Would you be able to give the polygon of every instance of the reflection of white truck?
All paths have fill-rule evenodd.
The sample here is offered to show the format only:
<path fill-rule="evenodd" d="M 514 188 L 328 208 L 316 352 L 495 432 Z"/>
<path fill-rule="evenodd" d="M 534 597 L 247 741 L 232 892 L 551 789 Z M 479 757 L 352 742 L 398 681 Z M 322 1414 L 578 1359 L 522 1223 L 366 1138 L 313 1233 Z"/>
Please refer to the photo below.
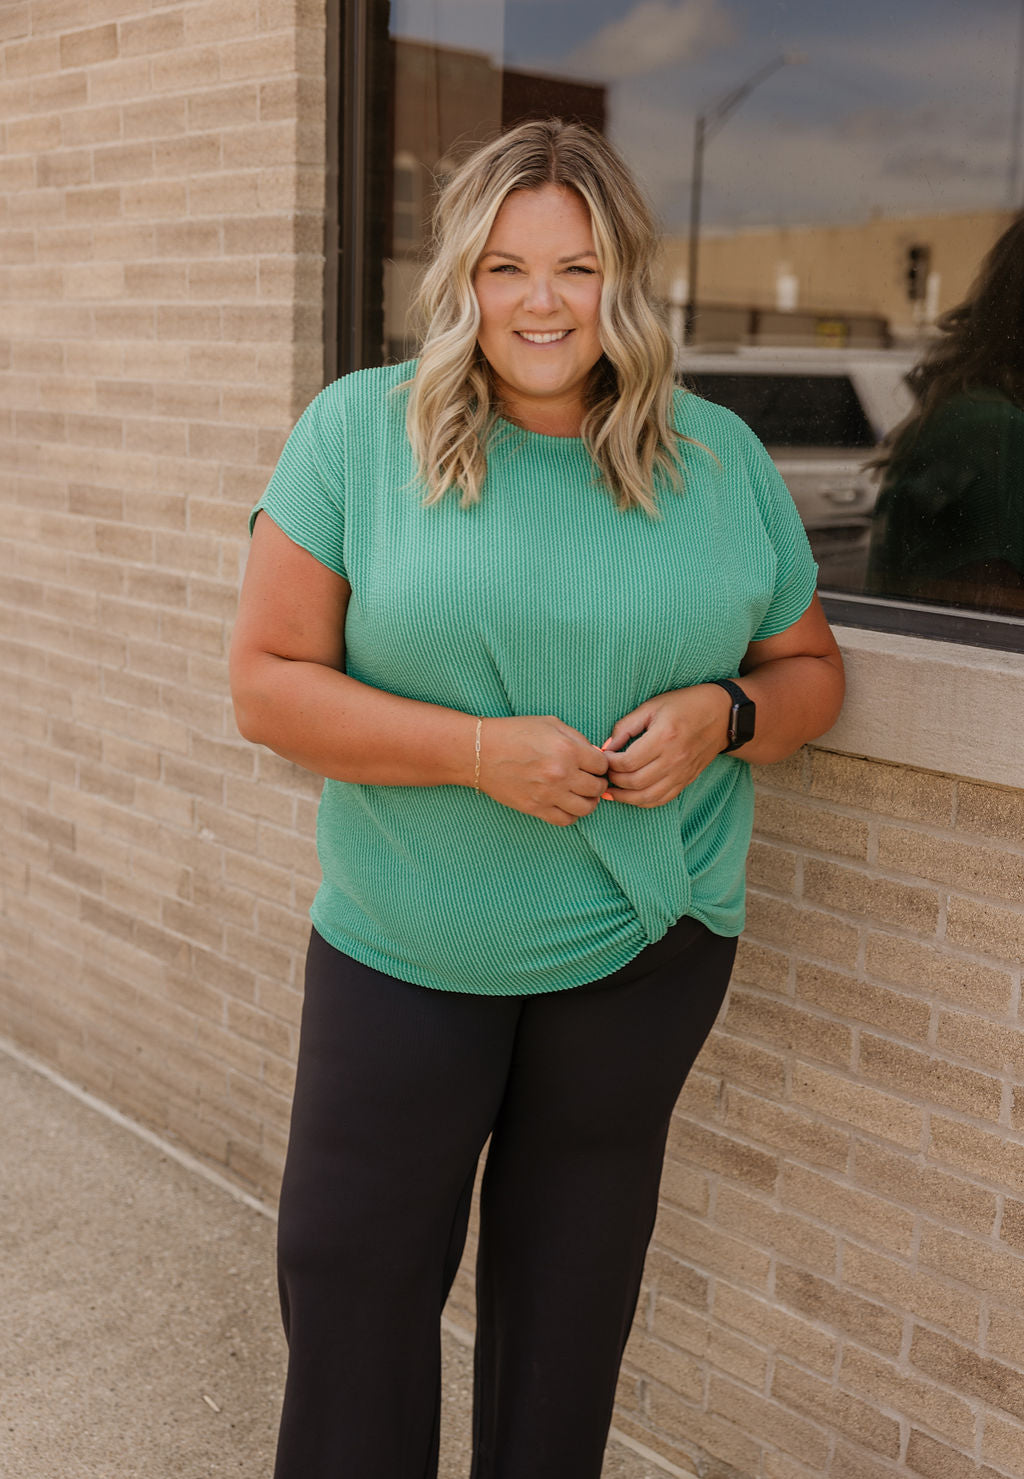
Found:
<path fill-rule="evenodd" d="M 859 592 L 863 586 L 870 526 L 877 490 L 877 475 L 863 469 L 880 440 L 913 409 L 913 397 L 903 378 L 913 363 L 905 354 L 891 351 L 742 348 L 733 353 L 701 353 L 698 349 L 679 358 L 677 378 L 709 400 L 729 407 L 745 420 L 764 443 L 790 489 L 804 523 L 820 570 L 820 588 Z"/>

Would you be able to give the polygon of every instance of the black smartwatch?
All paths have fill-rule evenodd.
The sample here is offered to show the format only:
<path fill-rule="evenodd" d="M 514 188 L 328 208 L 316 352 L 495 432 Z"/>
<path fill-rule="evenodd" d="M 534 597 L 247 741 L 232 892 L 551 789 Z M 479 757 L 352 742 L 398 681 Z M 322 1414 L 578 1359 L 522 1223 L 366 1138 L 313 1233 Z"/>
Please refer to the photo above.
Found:
<path fill-rule="evenodd" d="M 756 705 L 736 683 L 729 679 L 716 679 L 711 681 L 726 690 L 732 700 L 728 731 L 729 742 L 720 753 L 727 753 L 736 749 L 748 742 L 754 737 L 755 729 Z"/>

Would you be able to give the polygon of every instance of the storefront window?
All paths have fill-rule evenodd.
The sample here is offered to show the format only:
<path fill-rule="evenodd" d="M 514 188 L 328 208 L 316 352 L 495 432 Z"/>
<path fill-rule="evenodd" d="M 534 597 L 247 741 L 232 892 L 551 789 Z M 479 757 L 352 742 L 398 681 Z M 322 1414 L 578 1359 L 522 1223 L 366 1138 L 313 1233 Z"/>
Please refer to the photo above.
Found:
<path fill-rule="evenodd" d="M 769 6 L 758 0 L 395 0 L 385 7 L 389 119 L 377 125 L 376 143 L 393 163 L 393 180 L 379 266 L 380 338 L 366 358 L 402 359 L 414 351 L 407 313 L 429 235 L 435 184 L 473 146 L 523 117 L 553 114 L 585 121 L 609 135 L 645 184 L 665 231 L 657 287 L 676 346 L 680 380 L 743 414 L 769 447 L 803 515 L 822 576 L 844 618 L 921 630 L 943 613 L 960 613 L 955 635 L 985 627 L 999 645 L 1024 646 L 1024 222 L 1013 232 L 1024 193 L 1021 104 L 1024 6 L 1005 0 L 908 0 L 896 10 L 875 0 L 851 8 L 804 0 Z M 949 311 L 966 302 L 969 315 L 951 323 Z M 1002 237 L 1000 262 L 985 259 Z"/>

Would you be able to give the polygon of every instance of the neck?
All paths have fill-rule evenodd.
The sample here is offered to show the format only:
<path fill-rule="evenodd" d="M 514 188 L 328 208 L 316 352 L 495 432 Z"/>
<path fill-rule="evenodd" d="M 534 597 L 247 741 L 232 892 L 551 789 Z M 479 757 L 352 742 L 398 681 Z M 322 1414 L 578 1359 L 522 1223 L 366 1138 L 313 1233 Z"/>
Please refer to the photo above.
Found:
<path fill-rule="evenodd" d="M 584 406 L 577 401 L 561 403 L 524 404 L 516 399 L 502 399 L 499 404 L 500 414 L 507 420 L 529 432 L 555 437 L 575 438 L 580 436 L 584 415 Z"/>

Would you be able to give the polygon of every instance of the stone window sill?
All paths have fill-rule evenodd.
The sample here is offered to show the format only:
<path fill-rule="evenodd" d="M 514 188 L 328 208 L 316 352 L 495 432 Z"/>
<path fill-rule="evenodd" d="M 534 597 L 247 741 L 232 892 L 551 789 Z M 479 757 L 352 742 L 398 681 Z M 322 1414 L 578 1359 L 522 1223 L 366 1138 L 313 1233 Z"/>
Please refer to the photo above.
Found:
<path fill-rule="evenodd" d="M 848 627 L 834 627 L 846 663 L 848 686 L 845 706 L 837 724 L 814 744 L 824 749 L 1016 788 L 1024 788 L 1024 655 Z"/>

